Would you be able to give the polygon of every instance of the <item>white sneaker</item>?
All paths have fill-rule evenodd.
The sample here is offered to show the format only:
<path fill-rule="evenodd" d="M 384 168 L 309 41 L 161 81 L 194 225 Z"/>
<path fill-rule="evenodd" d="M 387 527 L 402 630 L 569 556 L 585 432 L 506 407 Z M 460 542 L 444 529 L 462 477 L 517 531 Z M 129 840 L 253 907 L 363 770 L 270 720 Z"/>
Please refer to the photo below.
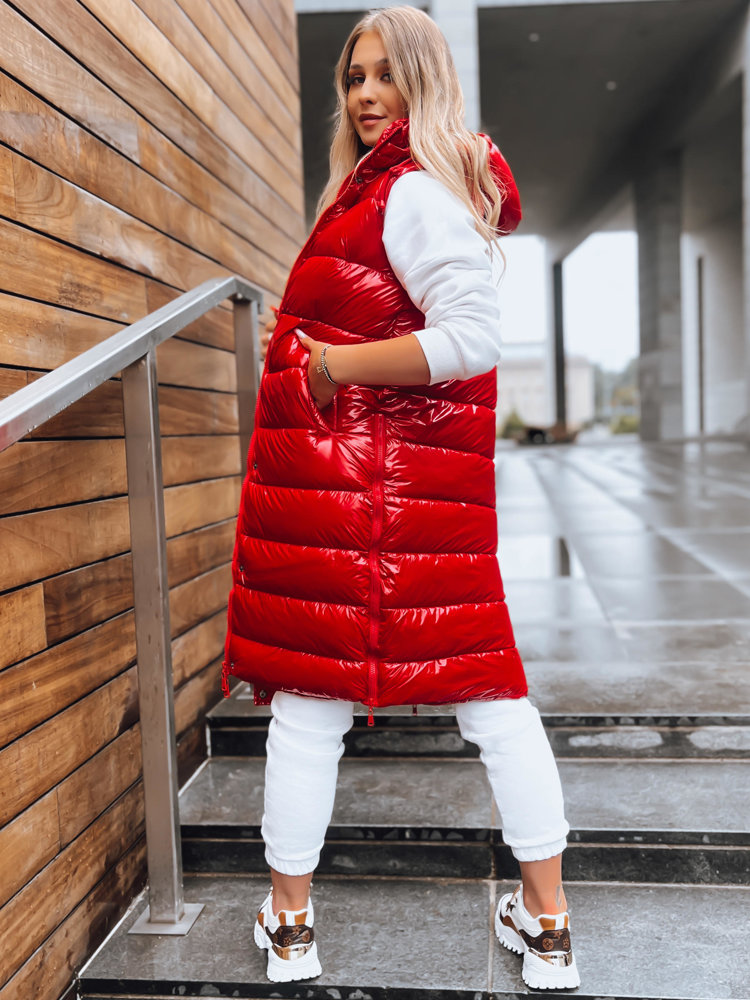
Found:
<path fill-rule="evenodd" d="M 522 978 L 528 986 L 535 989 L 557 989 L 574 988 L 580 986 L 580 979 L 571 947 L 568 912 L 531 917 L 523 902 L 523 890 L 521 884 L 514 892 L 506 894 L 500 899 L 495 916 L 495 931 L 500 943 L 510 950 L 523 955 Z"/>
<path fill-rule="evenodd" d="M 268 951 L 267 977 L 271 982 L 288 982 L 318 976 L 322 971 L 318 957 L 313 928 L 314 913 L 311 898 L 305 909 L 300 911 L 281 911 L 277 914 L 273 913 L 271 889 L 266 897 L 258 913 L 254 929 L 254 939 L 257 946 Z"/>

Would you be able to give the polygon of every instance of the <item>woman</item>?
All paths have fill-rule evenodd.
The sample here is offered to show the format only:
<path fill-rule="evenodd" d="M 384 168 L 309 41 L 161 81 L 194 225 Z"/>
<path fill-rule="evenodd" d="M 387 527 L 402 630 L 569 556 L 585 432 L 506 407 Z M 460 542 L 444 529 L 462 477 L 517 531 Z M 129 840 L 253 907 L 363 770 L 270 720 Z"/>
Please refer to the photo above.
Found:
<path fill-rule="evenodd" d="M 470 134 L 463 125 L 463 99 L 449 50 L 435 23 L 417 8 L 397 7 L 369 13 L 351 31 L 335 72 L 340 107 L 331 152 L 331 178 L 321 197 L 316 225 L 291 270 L 265 361 L 238 522 L 224 674 L 252 681 L 256 704 L 271 704 L 262 831 L 273 884 L 255 922 L 255 943 L 268 950 L 268 979 L 285 982 L 320 975 L 309 887 L 333 808 L 338 762 L 356 701 L 375 706 L 429 703 L 454 704 L 462 736 L 478 744 L 503 821 L 503 835 L 521 865 L 522 884 L 499 902 L 495 924 L 501 943 L 524 954 L 522 976 L 530 987 L 571 987 L 579 983 L 571 948 L 560 864 L 568 830 L 557 770 L 537 710 L 532 707 L 507 612 L 497 560 L 494 460 L 498 310 L 488 250 L 521 219 L 517 192 L 506 162 L 487 136 Z"/>

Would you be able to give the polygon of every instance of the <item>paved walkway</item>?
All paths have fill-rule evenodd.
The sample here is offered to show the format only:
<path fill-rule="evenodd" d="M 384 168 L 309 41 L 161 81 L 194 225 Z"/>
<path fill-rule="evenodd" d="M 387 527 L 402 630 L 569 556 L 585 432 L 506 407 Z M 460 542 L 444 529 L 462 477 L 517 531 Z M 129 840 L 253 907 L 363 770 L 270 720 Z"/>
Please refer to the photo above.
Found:
<path fill-rule="evenodd" d="M 645 446 L 631 441 L 622 444 L 497 450 L 499 556 L 511 617 L 536 699 L 544 711 L 720 716 L 750 714 L 750 448 L 732 443 Z"/>

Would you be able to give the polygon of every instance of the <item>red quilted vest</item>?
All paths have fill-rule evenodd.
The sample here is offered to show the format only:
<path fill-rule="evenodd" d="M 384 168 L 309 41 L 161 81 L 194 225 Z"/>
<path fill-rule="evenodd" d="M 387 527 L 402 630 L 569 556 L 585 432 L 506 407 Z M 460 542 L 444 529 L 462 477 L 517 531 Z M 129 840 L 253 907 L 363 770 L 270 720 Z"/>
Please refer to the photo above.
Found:
<path fill-rule="evenodd" d="M 425 327 L 425 320 L 391 270 L 382 241 L 384 209 L 391 185 L 402 173 L 418 168 L 409 152 L 407 118 L 393 122 L 341 187 L 334 203 L 323 213 L 292 267 L 264 364 L 238 520 L 223 681 L 229 673 L 253 683 L 256 704 L 268 702 L 275 690 L 361 702 L 371 706 L 449 703 L 523 696 L 528 691 L 506 606 L 496 552 L 498 543 L 494 469 L 496 372 L 423 386 L 342 386 L 326 409 L 319 410 L 311 395 L 307 373 L 309 350 L 300 343 L 297 330 L 329 344 L 359 343 L 403 335 Z M 507 165 L 490 139 L 492 168 L 508 190 L 500 229 L 512 230 L 521 216 L 517 193 Z"/>

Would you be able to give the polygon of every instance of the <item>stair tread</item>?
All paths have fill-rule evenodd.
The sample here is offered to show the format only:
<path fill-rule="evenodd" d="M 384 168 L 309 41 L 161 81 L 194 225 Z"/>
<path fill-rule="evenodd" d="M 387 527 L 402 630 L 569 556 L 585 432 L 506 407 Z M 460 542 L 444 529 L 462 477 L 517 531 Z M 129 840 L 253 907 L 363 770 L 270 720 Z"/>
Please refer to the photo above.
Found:
<path fill-rule="evenodd" d="M 427 998 L 484 1000 L 490 991 L 499 996 L 529 995 L 520 977 L 521 958 L 504 950 L 495 940 L 491 920 L 496 898 L 514 886 L 486 881 L 325 879 L 315 878 L 316 933 L 323 969 L 321 977 L 290 985 L 271 984 L 265 978 L 265 956 L 252 943 L 252 925 L 269 881 L 265 876 L 189 877 L 185 879 L 185 900 L 206 905 L 187 937 L 128 935 L 127 930 L 146 905 L 142 898 L 81 974 L 81 996 L 157 993 L 188 996 L 305 997 L 309 1000 L 355 1000 L 364 993 L 374 1000 Z M 717 888 L 578 883 L 566 887 L 572 918 L 572 937 L 583 986 L 573 994 L 582 998 L 632 998 L 670 1000 L 738 1000 L 746 996 L 746 964 L 743 950 L 727 948 L 726 929 L 735 926 L 750 902 L 750 888 Z"/>
<path fill-rule="evenodd" d="M 591 720 L 631 718 L 642 720 L 694 720 L 716 725 L 750 725 L 750 675 L 744 660 L 740 663 L 721 663 L 721 669 L 714 663 L 598 663 L 564 662 L 527 664 L 531 700 L 538 707 L 546 722 L 553 724 L 566 720 L 578 720 L 585 725 Z M 222 699 L 207 715 L 213 725 L 247 725 L 255 721 L 264 722 L 270 715 L 270 706 L 254 706 L 251 687 L 240 683 L 229 698 Z M 453 705 L 419 705 L 417 717 L 412 718 L 412 706 L 391 706 L 375 709 L 376 722 L 402 718 L 410 724 L 438 724 L 444 720 L 456 723 Z M 368 709 L 357 703 L 354 716 L 365 717 Z"/>
<path fill-rule="evenodd" d="M 740 761 L 699 761 L 583 759 L 558 761 L 566 802 L 566 815 L 573 831 L 673 831 L 676 840 L 711 842 L 711 833 L 731 834 L 732 844 L 750 844 L 746 803 L 750 800 L 750 764 Z M 376 760 L 356 758 L 341 761 L 331 831 L 367 827 L 437 828 L 463 830 L 491 830 L 502 825 L 491 795 L 483 765 L 476 759 L 447 760 L 389 759 Z M 185 827 L 259 826 L 262 818 L 265 761 L 259 758 L 211 758 L 179 798 L 181 819 Z M 716 787 L 732 788 L 732 795 L 716 796 Z"/>

